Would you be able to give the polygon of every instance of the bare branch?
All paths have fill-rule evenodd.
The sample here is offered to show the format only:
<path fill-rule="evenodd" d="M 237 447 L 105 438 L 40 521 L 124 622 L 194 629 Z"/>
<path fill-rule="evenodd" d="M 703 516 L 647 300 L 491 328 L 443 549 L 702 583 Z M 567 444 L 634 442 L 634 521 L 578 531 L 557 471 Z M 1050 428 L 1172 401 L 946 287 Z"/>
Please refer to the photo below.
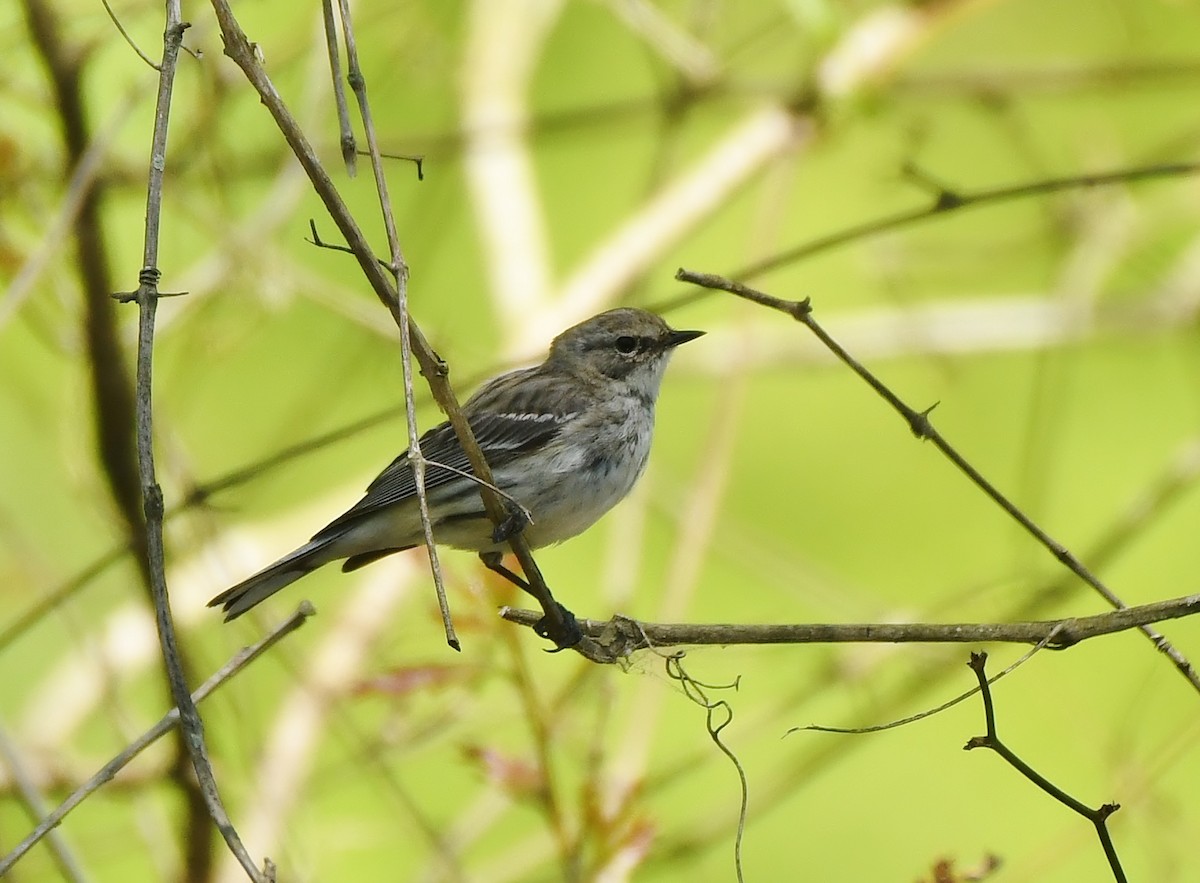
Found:
<path fill-rule="evenodd" d="M 12 852 L 0 859 L 0 876 L 4 875 L 38 842 L 62 822 L 65 817 L 91 794 L 110 781 L 141 752 L 179 725 L 180 713 L 178 708 L 173 708 L 154 725 L 119 753 L 86 782 L 78 788 L 38 825 Z M 190 697 L 193 703 L 200 703 L 282 639 L 303 625 L 316 612 L 311 604 L 305 600 L 294 613 L 255 645 L 241 650 L 199 687 Z"/>
<path fill-rule="evenodd" d="M 824 345 L 861 378 L 905 419 L 916 438 L 929 441 L 979 488 L 1017 522 L 1060 562 L 1116 608 L 1123 608 L 1125 603 L 1068 549 L 1052 537 L 1010 500 L 944 438 L 928 418 L 937 403 L 922 411 L 912 408 L 839 344 L 814 318 L 810 300 L 788 301 L 720 276 L 681 269 L 676 274 L 677 279 L 710 288 L 724 290 L 755 303 L 781 311 L 807 327 Z M 1138 627 L 1174 665 L 1196 690 L 1200 693 L 1200 675 L 1183 655 L 1161 634 L 1145 623 Z"/>
<path fill-rule="evenodd" d="M 416 401 L 412 363 L 412 324 L 408 309 L 408 267 L 401 248 L 367 93 L 366 80 L 360 65 L 349 3 L 345 0 L 339 0 L 339 10 L 348 56 L 348 77 L 358 103 L 388 242 L 390 261 L 387 266 L 394 279 L 397 323 L 400 334 L 402 371 L 405 394 L 405 407 L 408 436 L 408 460 L 413 471 L 421 524 L 447 644 L 457 651 L 462 649 L 454 628 L 432 526 L 426 487 L 426 463 L 421 451 L 416 415 Z"/>
<path fill-rule="evenodd" d="M 1006 623 L 729 624 L 651 623 L 618 616 L 606 621 L 579 619 L 580 630 L 597 641 L 615 662 L 638 650 L 683 645 L 740 645 L 842 643 L 1045 643 L 1049 649 L 1065 649 L 1083 640 L 1145 626 L 1151 623 L 1190 616 L 1200 612 L 1200 593 L 1085 617 Z M 535 611 L 505 607 L 499 611 L 504 620 L 532 627 L 539 617 Z"/>
<path fill-rule="evenodd" d="M 743 266 L 726 275 L 736 279 L 752 279 L 782 267 L 842 246 L 926 221 L 945 214 L 1002 202 L 1052 193 L 1175 177 L 1192 176 L 1200 172 L 1200 162 L 1176 162 L 1118 169 L 1103 173 L 1085 174 L 1029 181 L 997 188 L 974 190 L 940 188 L 935 190 L 930 201 L 924 206 L 872 219 L 805 242 L 766 258 Z M 704 293 L 686 292 L 657 305 L 656 310 L 665 311 L 694 301 Z M 910 165 L 907 169 L 911 179 L 915 170 Z"/>
<path fill-rule="evenodd" d="M 21 800 L 36 820 L 47 816 L 42 797 L 23 761 L 19 750 L 4 726 L 0 725 L 0 755 L 10 772 Z M 82 883 L 88 879 L 71 850 L 57 831 L 46 829 L 45 836 L 49 849 L 63 877 L 71 883 Z M 0 862 L 0 874 L 5 873 L 7 858 Z M 31 840 L 29 846 L 34 845 L 38 840 Z"/>
<path fill-rule="evenodd" d="M 970 666 L 977 676 L 986 719 L 986 735 L 970 738 L 963 749 L 987 748 L 999 754 L 1006 762 L 1050 796 L 1090 821 L 1096 830 L 1115 880 L 1119 883 L 1125 883 L 1126 878 L 1107 827 L 1107 819 L 1120 808 L 1119 804 L 1107 803 L 1093 810 L 1051 782 L 1021 758 L 999 738 L 996 727 L 994 708 L 986 671 L 987 653 L 971 653 Z"/>
<path fill-rule="evenodd" d="M 268 880 L 249 856 L 223 806 L 206 750 L 202 721 L 190 695 L 175 633 L 166 581 L 163 533 L 163 495 L 156 478 L 153 445 L 152 374 L 155 321 L 158 299 L 157 283 L 160 277 L 157 260 L 162 194 L 174 77 L 183 36 L 189 25 L 181 20 L 180 0 L 167 0 L 164 45 L 149 169 L 143 265 L 136 294 L 139 311 L 136 393 L 137 459 L 142 492 L 146 537 L 146 561 L 158 635 L 172 695 L 179 710 L 185 745 L 210 817 L 251 879 L 258 883 Z"/>

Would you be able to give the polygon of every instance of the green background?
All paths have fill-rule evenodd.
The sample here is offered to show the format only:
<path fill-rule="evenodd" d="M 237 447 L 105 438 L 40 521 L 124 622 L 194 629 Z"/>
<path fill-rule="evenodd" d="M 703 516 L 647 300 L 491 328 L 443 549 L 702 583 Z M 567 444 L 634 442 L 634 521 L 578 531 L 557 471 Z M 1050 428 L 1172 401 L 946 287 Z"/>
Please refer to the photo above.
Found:
<path fill-rule="evenodd" d="M 1200 137 L 1200 6 L 1180 0 L 877 3 L 783 2 L 367 2 L 354 7 L 357 40 L 382 149 L 425 156 L 423 181 L 401 160 L 386 166 L 417 320 L 449 365 L 461 396 L 482 376 L 539 356 L 552 334 L 602 308 L 625 303 L 662 309 L 673 326 L 710 332 L 675 358 L 660 400 L 654 457 L 638 492 L 587 534 L 536 556 L 554 591 L 581 616 L 712 622 L 993 621 L 1102 612 L 1106 607 L 787 316 L 671 280 L 676 267 L 728 273 L 849 226 L 928 205 L 935 195 L 903 170 L 908 163 L 961 192 L 1195 158 Z M 224 55 L 211 7 L 193 2 L 173 107 L 160 259 L 163 290 L 189 293 L 160 303 L 154 380 L 158 467 L 169 508 L 220 481 L 224 486 L 168 523 L 168 576 L 184 649 L 199 680 L 309 597 L 321 614 L 203 706 L 218 783 L 253 856 L 271 855 L 285 880 L 733 880 L 738 776 L 657 656 L 600 670 L 496 619 L 498 605 L 520 602 L 461 552 L 442 555 L 464 652 L 445 647 L 424 559 L 417 551 L 346 577 L 329 567 L 228 627 L 203 602 L 299 543 L 346 506 L 406 442 L 398 335 L 349 256 L 307 244 L 309 218 L 330 242 L 338 235 L 240 71 Z M 811 297 L 818 321 L 915 408 L 938 404 L 933 420 L 960 452 L 1132 605 L 1197 591 L 1200 179 L 1186 176 L 994 203 L 862 238 L 747 280 L 781 298 Z M 695 648 L 684 664 L 735 712 L 722 737 L 744 765 L 751 803 L 742 852 L 747 880 L 919 880 L 944 858 L 964 871 L 998 855 L 1000 881 L 1105 880 L 1111 875 L 1090 826 L 987 753 L 960 750 L 984 726 L 977 698 L 914 725 L 866 736 L 786 732 L 797 725 L 865 726 L 916 713 L 972 686 L 967 645 Z M 0 607 L 5 628 L 126 539 L 97 455 L 79 270 L 57 106 L 20 0 L 0 15 Z M 1130 880 L 1197 879 L 1200 696 L 1140 634 L 1128 633 L 1037 656 L 994 689 L 1001 736 L 1037 769 L 1086 804 L 1121 803 L 1109 826 Z M 51 805 L 169 708 L 145 592 L 127 555 L 0 645 L 0 723 Z M 96 4 L 60 0 L 61 48 L 80 59 L 113 291 L 137 286 L 155 80 Z M 189 835 L 168 739 L 69 817 L 59 831 L 91 880 L 238 879 L 218 840 L 211 866 L 183 859 Z M 380 254 L 386 243 L 366 158 L 352 179 L 341 164 L 318 8 L 264 1 L 236 4 L 242 24 Z M 618 248 L 587 305 L 567 297 L 574 275 L 683 179 L 710 197 L 695 211 L 672 203 L 647 227 L 648 259 Z M 797 133 L 759 156 L 735 137 L 749 119 L 791 109 Z M 154 3 L 114 6 L 134 42 L 157 57 L 163 19 Z M 34 824 L 0 765 L 0 852 L 16 844 Z M 99 368 L 131 384 L 137 307 L 108 303 L 126 359 Z M 268 458 L 375 415 L 385 418 L 267 469 Z M 13 881 L 60 878 L 44 844 L 14 869 Z M 499 142 L 529 175 L 504 183 L 479 160 Z M 1162 627 L 1185 656 L 1200 657 L 1200 628 L 1186 619 Z M 991 647 L 993 673 L 1025 648 Z M 714 170 L 742 162 L 747 170 L 727 188 Z M 508 83 L 490 124 L 466 108 L 500 100 Z M 439 419 L 420 386 L 422 429 Z M 506 284 L 503 267 L 543 283 Z"/>

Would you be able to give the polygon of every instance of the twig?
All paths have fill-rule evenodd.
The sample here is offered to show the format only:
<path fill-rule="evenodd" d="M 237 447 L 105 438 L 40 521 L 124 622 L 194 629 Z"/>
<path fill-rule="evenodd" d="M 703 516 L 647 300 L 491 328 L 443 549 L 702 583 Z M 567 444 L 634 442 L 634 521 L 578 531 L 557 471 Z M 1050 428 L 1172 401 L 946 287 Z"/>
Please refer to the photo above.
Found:
<path fill-rule="evenodd" d="M 342 31 L 346 43 L 349 81 L 358 103 L 389 247 L 390 263 L 386 266 L 392 275 L 395 289 L 395 317 L 400 334 L 402 373 L 404 383 L 409 465 L 413 471 L 421 525 L 447 644 L 457 651 L 462 649 L 454 628 L 431 521 L 426 484 L 426 463 L 421 451 L 419 433 L 417 427 L 414 382 L 412 366 L 412 324 L 408 309 L 408 267 L 401 248 L 367 94 L 366 80 L 359 63 L 356 40 L 348 0 L 339 0 Z"/>
<path fill-rule="evenodd" d="M 751 301 L 783 312 L 806 326 L 824 345 L 857 374 L 906 420 L 912 433 L 919 439 L 929 441 L 979 488 L 1017 522 L 1060 562 L 1116 608 L 1123 608 L 1125 603 L 1063 545 L 1053 538 L 1002 493 L 956 450 L 932 425 L 929 416 L 936 404 L 922 411 L 910 407 L 832 338 L 814 319 L 810 300 L 789 301 L 770 295 L 724 277 L 681 269 L 676 274 L 677 279 L 710 288 L 724 290 Z M 1196 690 L 1200 693 L 1200 676 L 1187 659 L 1161 634 L 1143 623 L 1139 628 L 1174 665 Z"/>
<path fill-rule="evenodd" d="M 327 52 L 330 62 L 332 85 L 339 130 L 339 141 L 343 160 L 349 177 L 355 177 L 357 170 L 357 150 L 354 134 L 351 127 L 345 94 L 342 82 L 336 23 L 333 11 L 332 0 L 322 0 L 322 12 Z"/>
<path fill-rule="evenodd" d="M 903 718 L 861 727 L 838 727 L 815 724 L 790 728 L 785 735 L 789 735 L 795 732 L 808 731 L 850 735 L 859 735 L 885 731 L 920 721 L 941 713 L 959 704 L 979 692 L 979 688 L 975 687 L 965 691 L 939 704 Z M 988 679 L 989 684 L 994 684 L 1022 666 L 1050 644 L 1060 632 L 1052 627 L 1045 638 L 1000 672 Z"/>
<path fill-rule="evenodd" d="M 1107 803 L 1094 810 L 1056 786 L 1026 763 L 1000 740 L 996 731 L 995 716 L 986 669 L 987 653 L 971 653 L 970 667 L 977 676 L 986 719 L 986 735 L 973 737 L 964 745 L 964 750 L 987 748 L 994 751 L 1013 767 L 1047 794 L 1089 820 L 1094 825 L 1116 882 L 1125 883 L 1126 879 L 1107 826 L 1107 818 L 1120 808 L 1119 804 Z"/>
<path fill-rule="evenodd" d="M 1108 172 L 1051 178 L 988 189 L 960 190 L 938 185 L 933 191 L 930 203 L 925 206 L 870 220 L 807 242 L 741 268 L 730 275 L 739 278 L 754 278 L 786 265 L 858 240 L 872 237 L 949 213 L 1011 200 L 1065 191 L 1172 177 L 1189 176 L 1200 172 L 1200 162 L 1175 162 L 1112 170 Z M 911 164 L 904 168 L 910 178 L 921 177 L 928 185 L 932 180 L 928 174 L 920 174 Z"/>
<path fill-rule="evenodd" d="M 135 43 L 128 33 L 110 5 L 109 0 L 101 0 L 103 6 L 110 19 L 122 37 L 133 50 L 138 57 L 152 69 L 161 73 L 161 69 L 160 65 L 156 63 Z"/>
<path fill-rule="evenodd" d="M 85 98 L 87 63 L 94 53 L 64 32 L 56 4 L 23 0 L 31 37 L 45 62 L 62 131 L 64 178 L 69 176 L 79 205 L 71 214 L 72 239 L 83 309 L 79 312 L 91 397 L 95 455 L 138 570 L 146 604 L 153 605 L 146 541 L 146 527 L 136 453 L 136 406 L 134 388 L 111 300 L 113 288 L 106 228 L 101 219 L 101 205 L 107 181 L 103 175 L 87 182 L 87 176 L 74 173 L 88 162 L 92 139 Z M 171 776 L 184 798 L 186 809 L 182 819 L 183 841 L 187 846 L 184 881 L 206 880 L 213 832 L 198 785 L 187 769 L 186 747 L 180 737 Z M 180 660 L 187 669 L 186 656 Z"/>
<path fill-rule="evenodd" d="M 136 294 L 139 311 L 136 392 L 137 457 L 146 525 L 146 559 L 158 633 L 172 695 L 179 710 L 185 744 L 210 816 L 235 856 L 255 883 L 268 880 L 249 856 L 223 806 L 207 755 L 202 721 L 191 698 L 178 649 L 165 576 L 163 532 L 163 495 L 156 479 L 153 446 L 152 379 L 154 331 L 160 272 L 156 267 L 170 107 L 177 60 L 187 23 L 182 22 L 179 0 L 167 0 L 164 41 L 149 172 L 143 265 Z"/>
<path fill-rule="evenodd" d="M 35 820 L 44 818 L 47 814 L 42 797 L 34 781 L 27 771 L 17 748 L 4 726 L 0 725 L 0 756 L 10 771 L 20 798 Z M 49 849 L 65 880 L 75 883 L 82 883 L 88 879 L 71 850 L 57 831 L 48 830 L 46 838 Z M 0 874 L 4 874 L 5 866 L 0 862 Z"/>
<path fill-rule="evenodd" d="M 136 756 L 179 724 L 180 713 L 178 708 L 172 708 L 163 718 L 119 753 L 86 782 L 81 785 L 38 825 L 12 852 L 0 859 L 0 877 L 6 873 L 39 841 L 62 822 L 65 817 L 91 794 L 110 781 Z M 311 604 L 305 600 L 294 613 L 255 645 L 241 650 L 199 687 L 190 697 L 193 703 L 200 703 L 282 639 L 303 625 L 316 612 Z"/>
<path fill-rule="evenodd" d="M 774 255 L 745 265 L 727 274 L 731 278 L 751 280 L 781 267 L 846 245 L 919 223 L 942 215 L 1001 202 L 1057 192 L 1197 174 L 1200 170 L 1200 162 L 1179 162 L 1112 170 L 1108 172 L 1046 179 L 990 189 L 973 190 L 943 189 L 933 193 L 931 201 L 925 206 L 871 219 L 807 241 Z M 657 311 L 664 312 L 691 303 L 704 293 L 686 292 L 667 299 L 653 307 Z M 905 167 L 909 178 L 913 178 L 915 169 L 910 165 Z"/>
<path fill-rule="evenodd" d="M 686 645 L 745 645 L 835 643 L 1045 643 L 1048 649 L 1064 649 L 1088 639 L 1200 613 L 1200 593 L 1133 607 L 1125 607 L 1101 614 L 1066 619 L 1003 623 L 728 624 L 650 623 L 618 616 L 606 621 L 579 619 L 580 631 L 596 640 L 613 661 L 646 648 Z M 538 618 L 537 612 L 503 606 L 499 615 L 508 621 L 531 627 Z"/>

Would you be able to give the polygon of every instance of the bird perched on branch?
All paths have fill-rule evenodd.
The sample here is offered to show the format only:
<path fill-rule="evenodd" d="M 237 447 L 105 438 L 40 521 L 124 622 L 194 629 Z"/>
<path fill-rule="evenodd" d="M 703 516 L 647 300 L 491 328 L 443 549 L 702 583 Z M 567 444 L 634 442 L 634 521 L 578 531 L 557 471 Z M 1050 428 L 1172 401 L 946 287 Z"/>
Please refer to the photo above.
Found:
<path fill-rule="evenodd" d="M 546 360 L 539 365 L 502 374 L 485 383 L 462 408 L 492 472 L 498 489 L 521 518 L 514 521 L 532 548 L 558 543 L 585 530 L 628 494 L 646 467 L 653 433 L 655 404 L 668 361 L 675 348 L 704 334 L 700 331 L 674 331 L 660 317 L 640 309 L 622 308 L 604 312 L 564 331 L 553 342 Z M 349 572 L 391 554 L 423 544 L 423 534 L 412 461 L 406 450 L 379 474 L 360 501 L 317 532 L 309 542 L 212 599 L 208 605 L 222 607 L 229 621 L 304 575 L 330 562 L 344 559 L 342 571 Z M 445 421 L 420 438 L 421 455 L 427 460 L 425 482 L 433 534 L 438 544 L 479 552 L 485 561 L 498 558 L 507 534 L 488 519 L 469 463 L 451 425 Z"/>

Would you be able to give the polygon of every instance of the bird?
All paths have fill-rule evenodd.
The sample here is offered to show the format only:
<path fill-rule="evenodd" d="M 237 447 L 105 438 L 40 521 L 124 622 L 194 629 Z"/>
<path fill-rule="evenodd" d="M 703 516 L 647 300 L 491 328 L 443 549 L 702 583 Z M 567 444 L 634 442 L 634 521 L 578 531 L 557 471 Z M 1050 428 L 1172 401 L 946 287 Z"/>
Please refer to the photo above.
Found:
<path fill-rule="evenodd" d="M 468 460 L 449 421 L 429 429 L 418 442 L 426 462 L 425 485 L 435 544 L 477 552 L 485 562 L 498 562 L 508 534 L 519 528 L 532 549 L 557 544 L 586 530 L 628 494 L 645 470 L 651 449 L 655 406 L 668 362 L 675 348 L 704 334 L 701 330 L 675 330 L 653 312 L 629 307 L 607 310 L 564 331 L 553 340 L 545 360 L 536 366 L 503 373 L 484 383 L 461 408 L 492 470 L 496 486 L 513 506 L 513 520 L 496 528 L 485 510 Z M 323 527 L 306 543 L 211 599 L 207 606 L 221 607 L 228 622 L 315 569 L 341 559 L 343 572 L 351 572 L 384 557 L 424 544 L 413 465 L 406 450 L 373 479 L 361 500 Z"/>

